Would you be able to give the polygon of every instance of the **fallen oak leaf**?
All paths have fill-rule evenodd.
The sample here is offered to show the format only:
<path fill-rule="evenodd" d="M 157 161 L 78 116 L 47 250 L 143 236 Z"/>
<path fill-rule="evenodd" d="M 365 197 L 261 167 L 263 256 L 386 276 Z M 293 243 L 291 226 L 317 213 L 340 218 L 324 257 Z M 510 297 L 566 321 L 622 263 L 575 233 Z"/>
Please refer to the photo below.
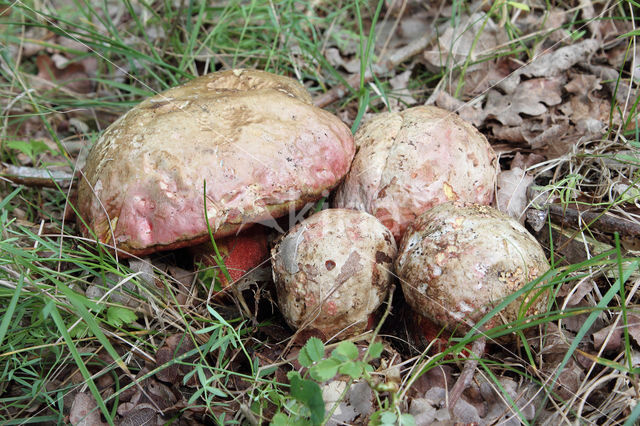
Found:
<path fill-rule="evenodd" d="M 601 349 L 606 352 L 615 351 L 621 348 L 622 341 L 622 329 L 621 324 L 616 325 L 615 323 L 611 325 L 603 328 L 593 333 L 593 344 L 596 349 Z"/>
<path fill-rule="evenodd" d="M 526 173 L 526 171 L 519 167 L 512 167 L 511 169 L 500 172 L 497 179 L 497 201 L 498 209 L 509 215 L 523 224 L 525 217 L 524 213 L 526 210 L 528 202 L 527 195 L 527 188 L 534 181 L 533 177 Z"/>
<path fill-rule="evenodd" d="M 598 42 L 594 40 L 585 40 L 582 42 L 561 48 L 556 51 L 549 50 L 537 55 L 527 64 L 516 70 L 496 85 L 507 93 L 511 93 L 520 87 L 521 75 L 532 77 L 554 77 L 569 69 L 578 63 L 583 63 L 585 67 L 589 67 L 586 64 L 588 56 L 594 53 L 600 47 Z"/>
<path fill-rule="evenodd" d="M 38 69 L 37 77 L 43 80 L 49 81 L 74 92 L 86 94 L 92 90 L 92 83 L 84 67 L 81 63 L 69 63 L 63 68 L 58 68 L 52 58 L 46 55 L 39 55 L 36 59 L 36 65 Z"/>
<path fill-rule="evenodd" d="M 558 78 L 539 78 L 525 81 L 518 86 L 512 94 L 503 95 L 496 90 L 491 90 L 487 96 L 487 103 L 485 107 L 485 111 L 489 117 L 493 117 L 499 121 L 504 125 L 513 126 L 520 126 L 524 121 L 520 114 L 526 114 L 530 116 L 537 116 L 547 112 L 547 106 L 557 105 L 562 101 L 561 92 L 562 79 Z"/>
<path fill-rule="evenodd" d="M 471 103 L 462 101 L 454 97 L 445 91 L 444 90 L 440 90 L 433 100 L 434 100 L 435 105 L 452 112 L 457 112 L 464 120 L 473 124 L 474 126 L 479 127 L 484 123 L 487 114 L 478 102 Z"/>
<path fill-rule="evenodd" d="M 534 60 L 521 69 L 521 74 L 533 77 L 550 77 L 558 75 L 567 70 L 578 63 L 586 62 L 587 58 L 597 50 L 600 46 L 599 41 L 592 39 L 588 39 L 581 42 L 560 48 L 560 49 L 536 56 Z"/>
<path fill-rule="evenodd" d="M 90 393 L 78 392 L 76 395 L 72 404 L 69 419 L 70 423 L 75 426 L 101 426 L 106 424 L 101 421 L 100 411 L 97 407 L 97 404 L 94 397 Z"/>
<path fill-rule="evenodd" d="M 629 333 L 639 346 L 640 344 L 640 315 L 636 314 L 627 314 L 627 329 Z"/>

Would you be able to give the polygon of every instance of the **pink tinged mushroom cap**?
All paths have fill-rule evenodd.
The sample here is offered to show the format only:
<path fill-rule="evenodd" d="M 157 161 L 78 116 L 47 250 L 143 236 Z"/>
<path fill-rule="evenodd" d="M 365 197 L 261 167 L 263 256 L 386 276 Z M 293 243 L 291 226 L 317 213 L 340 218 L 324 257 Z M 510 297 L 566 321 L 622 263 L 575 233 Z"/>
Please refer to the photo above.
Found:
<path fill-rule="evenodd" d="M 439 108 L 430 106 L 420 106 L 397 112 L 379 114 L 362 126 L 355 134 L 357 152 L 349 174 L 338 190 L 335 199 L 335 206 L 366 211 L 377 217 L 391 230 L 398 242 L 408 225 L 421 213 L 440 203 L 457 200 L 489 205 L 492 201 L 496 177 L 499 170 L 496 155 L 485 137 L 474 127 L 455 114 Z"/>
<path fill-rule="evenodd" d="M 419 314 L 452 331 L 466 332 L 494 307 L 548 270 L 549 266 L 543 250 L 538 242 L 520 223 L 494 208 L 477 204 L 457 202 L 447 202 L 434 207 L 421 215 L 409 226 L 400 244 L 395 266 L 408 304 Z M 548 296 L 547 292 L 536 289 L 517 298 L 487 324 L 487 328 L 515 321 L 519 318 L 544 312 Z"/>
<path fill-rule="evenodd" d="M 288 324 L 295 329 L 309 327 L 319 330 L 328 338 L 338 334 L 342 338 L 359 333 L 367 326 L 369 316 L 385 299 L 393 276 L 391 270 L 396 253 L 396 245 L 391 232 L 374 217 L 366 212 L 342 209 L 328 209 L 315 214 L 292 228 L 272 250 L 272 265 L 279 306 Z"/>
<path fill-rule="evenodd" d="M 205 181 L 207 198 L 206 209 L 210 224 L 216 237 L 231 235 L 241 226 L 277 217 L 320 198 L 341 181 L 348 171 L 355 152 L 354 140 L 347 126 L 332 114 L 311 105 L 311 98 L 303 87 L 293 79 L 255 70 L 233 70 L 206 75 L 147 99 L 121 117 L 108 128 L 90 151 L 78 192 L 78 209 L 88 227 L 82 227 L 86 236 L 96 235 L 99 241 L 116 245 L 119 249 L 138 255 L 195 244 L 208 239 L 204 203 Z"/>

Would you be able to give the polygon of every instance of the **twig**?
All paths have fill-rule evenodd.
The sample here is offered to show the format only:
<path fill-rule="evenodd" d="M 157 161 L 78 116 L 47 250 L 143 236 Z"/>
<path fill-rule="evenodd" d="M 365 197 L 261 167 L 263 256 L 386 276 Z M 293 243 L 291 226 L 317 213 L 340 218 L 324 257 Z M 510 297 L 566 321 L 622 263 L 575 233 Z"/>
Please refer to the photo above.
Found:
<path fill-rule="evenodd" d="M 371 81 L 375 75 L 384 75 L 401 63 L 406 61 L 422 51 L 435 39 L 435 31 L 411 42 L 405 46 L 396 50 L 385 59 L 380 61 L 372 66 L 365 74 L 364 80 L 366 84 Z M 347 87 L 352 88 L 356 87 L 360 81 L 360 73 L 355 73 L 347 79 L 347 86 L 341 84 L 334 87 L 322 95 L 318 96 L 314 99 L 314 105 L 318 107 L 322 108 L 340 99 L 345 96 L 349 89 Z"/>
<path fill-rule="evenodd" d="M 449 393 L 449 412 L 452 420 L 454 420 L 454 408 L 459 399 L 464 391 L 470 384 L 480 359 L 484 353 L 486 342 L 486 338 L 483 334 L 481 337 L 474 341 L 471 351 L 472 353 L 470 357 L 465 361 L 463 370 Z"/>
<path fill-rule="evenodd" d="M 582 211 L 574 208 L 568 207 L 558 204 L 548 204 L 549 213 L 557 220 L 561 223 L 576 227 L 585 226 L 604 232 L 611 233 L 617 232 L 621 235 L 628 236 L 640 236 L 640 224 L 626 219 L 621 218 L 605 212 Z"/>
<path fill-rule="evenodd" d="M 46 187 L 56 188 L 57 186 L 66 187 L 73 183 L 73 175 L 67 172 L 43 169 L 21 166 L 16 166 L 4 163 L 1 163 L 0 172 L 0 179 L 7 180 L 16 184 L 22 184 L 27 186 Z"/>

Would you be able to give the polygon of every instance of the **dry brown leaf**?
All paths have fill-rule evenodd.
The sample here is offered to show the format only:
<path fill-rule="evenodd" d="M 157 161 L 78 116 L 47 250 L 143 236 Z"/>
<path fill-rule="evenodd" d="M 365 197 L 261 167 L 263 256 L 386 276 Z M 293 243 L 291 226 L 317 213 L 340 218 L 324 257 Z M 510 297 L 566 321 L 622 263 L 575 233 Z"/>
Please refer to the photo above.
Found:
<path fill-rule="evenodd" d="M 340 380 L 333 380 L 322 386 L 322 395 L 326 411 L 332 410 L 333 406 L 337 403 L 338 405 L 333 412 L 333 414 L 327 423 L 329 425 L 335 426 L 339 424 L 350 423 L 359 415 L 347 400 L 342 400 L 342 393 L 346 390 L 347 382 Z"/>
<path fill-rule="evenodd" d="M 569 131 L 569 125 L 565 122 L 558 123 L 552 124 L 545 129 L 540 133 L 533 137 L 526 138 L 532 149 L 540 149 L 554 144 L 562 140 Z"/>
<path fill-rule="evenodd" d="M 583 327 L 592 310 L 593 306 L 586 301 L 584 299 L 572 306 L 576 308 L 584 307 L 583 313 L 573 314 L 561 321 L 568 331 L 576 333 Z M 589 336 L 598 330 L 602 329 L 605 325 L 603 318 L 598 316 L 585 335 Z"/>
<path fill-rule="evenodd" d="M 543 14 L 535 13 L 529 13 L 522 15 L 515 23 L 522 34 L 527 34 L 540 31 L 544 31 L 549 44 L 566 41 L 570 33 L 564 26 L 568 16 L 568 12 L 560 8 L 552 6 L 543 12 Z"/>
<path fill-rule="evenodd" d="M 592 92 L 597 91 L 602 89 L 600 78 L 592 74 L 574 73 L 569 72 L 570 81 L 564 87 L 566 91 L 572 94 L 584 96 L 591 98 Z"/>
<path fill-rule="evenodd" d="M 434 100 L 436 105 L 447 110 L 458 113 L 464 120 L 471 123 L 477 127 L 481 126 L 484 122 L 487 114 L 482 108 L 481 103 L 465 103 L 455 98 L 443 90 L 440 90 Z"/>
<path fill-rule="evenodd" d="M 165 341 L 164 345 L 157 350 L 155 358 L 157 367 L 160 367 L 181 356 L 195 348 L 195 346 L 191 338 L 182 334 L 175 334 L 168 337 Z M 188 365 L 192 361 L 194 357 L 189 357 L 181 362 L 172 364 L 162 369 L 156 373 L 156 377 L 164 382 L 174 384 L 179 384 L 182 377 L 195 367 Z M 191 386 L 197 384 L 197 378 L 193 374 L 186 385 Z"/>
<path fill-rule="evenodd" d="M 529 116 L 537 116 L 547 112 L 547 106 L 557 105 L 562 101 L 561 92 L 562 79 L 558 78 L 538 78 L 525 81 L 519 85 L 512 94 L 503 95 L 496 90 L 491 90 L 488 94 L 485 110 L 489 117 L 495 118 L 504 125 L 511 126 L 520 126 L 524 121 L 520 114 L 526 114 Z"/>
<path fill-rule="evenodd" d="M 509 95 L 511 93 L 521 88 L 521 75 L 532 77 L 552 77 L 559 76 L 574 65 L 578 63 L 587 63 L 586 59 L 599 48 L 599 44 L 594 40 L 586 40 L 579 43 L 561 48 L 555 51 L 550 49 L 538 55 L 529 63 L 513 72 L 506 78 L 500 81 L 496 86 Z"/>
<path fill-rule="evenodd" d="M 74 92 L 81 93 L 89 93 L 92 89 L 92 83 L 84 67 L 81 63 L 67 63 L 64 68 L 59 68 L 51 57 L 46 55 L 39 55 L 36 60 L 38 71 L 37 77 L 56 84 Z"/>
<path fill-rule="evenodd" d="M 614 323 L 593 333 L 593 340 L 594 346 L 597 350 L 601 349 L 606 352 L 619 350 L 621 347 L 622 339 L 622 329 L 620 325 L 619 325 L 614 328 Z"/>
<path fill-rule="evenodd" d="M 499 26 L 484 13 L 479 12 L 469 16 L 464 16 L 460 18 L 458 25 L 452 27 L 449 20 L 444 26 L 444 30 L 438 38 L 437 46 L 424 52 L 424 58 L 433 65 L 439 68 L 452 61 L 454 65 L 466 61 L 469 57 L 472 61 L 481 56 L 492 52 L 496 47 L 508 41 L 508 37 L 504 28 Z"/>
<path fill-rule="evenodd" d="M 155 379 L 151 378 L 148 383 L 146 389 L 150 398 L 152 399 L 155 404 L 154 406 L 159 408 L 159 409 L 163 410 L 174 405 L 178 400 L 177 396 L 174 393 L 168 386 Z"/>
<path fill-rule="evenodd" d="M 511 164 L 511 168 L 518 167 L 522 169 L 527 169 L 535 165 L 536 165 L 545 160 L 544 156 L 538 154 L 532 153 L 524 155 L 520 152 L 517 152 L 512 160 Z"/>
<path fill-rule="evenodd" d="M 588 71 L 597 76 L 602 80 L 610 93 L 616 95 L 615 98 L 617 102 L 624 104 L 628 98 L 633 98 L 638 90 L 630 88 L 629 83 L 626 79 L 619 79 L 619 73 L 617 69 L 611 67 L 600 65 L 595 65 L 585 64 L 583 67 Z"/>
<path fill-rule="evenodd" d="M 482 418 L 488 424 L 496 424 L 512 426 L 518 426 L 521 424 L 515 411 L 509 405 L 504 396 L 495 383 L 484 380 L 482 376 L 477 376 L 480 383 L 480 391 L 488 407 L 488 414 Z M 530 421 L 534 419 L 536 414 L 536 408 L 539 402 L 535 396 L 537 393 L 541 398 L 543 393 L 539 391 L 539 387 L 533 383 L 525 381 L 523 383 L 519 383 L 508 377 L 503 376 L 498 379 L 503 390 L 515 402 L 518 409 L 525 419 Z"/>
<path fill-rule="evenodd" d="M 458 399 L 453 411 L 454 418 L 452 419 L 450 415 L 449 409 L 446 405 L 447 392 L 444 388 L 436 387 L 432 387 L 425 395 L 419 406 L 415 406 L 423 409 L 429 406 L 435 408 L 432 421 L 444 422 L 452 420 L 457 422 L 461 422 L 467 424 L 480 424 L 482 420 L 475 406 L 468 402 L 465 397 Z M 417 411 L 409 413 L 419 416 L 425 420 L 429 420 L 424 417 L 427 412 L 432 412 L 431 410 L 427 411 Z M 424 424 L 432 424 L 430 423 L 421 423 Z"/>
<path fill-rule="evenodd" d="M 557 294 L 560 297 L 570 297 L 566 302 L 567 307 L 572 307 L 576 305 L 583 300 L 584 296 L 585 296 L 594 289 L 595 284 L 592 280 L 588 279 L 584 279 L 576 283 L 572 281 L 567 282 L 562 285 Z"/>
<path fill-rule="evenodd" d="M 497 201 L 498 209 L 524 224 L 525 213 L 528 203 L 527 194 L 527 187 L 533 182 L 534 178 L 528 174 L 524 170 L 519 167 L 513 167 L 509 170 L 503 171 L 498 174 L 497 183 Z"/>
<path fill-rule="evenodd" d="M 627 328 L 629 333 L 638 345 L 640 345 L 640 314 L 627 314 Z"/>
<path fill-rule="evenodd" d="M 189 300 L 190 290 L 195 276 L 195 272 L 186 270 L 173 265 L 169 265 L 167 269 L 168 274 L 174 279 L 176 284 L 178 288 L 176 291 L 176 299 L 179 305 L 186 306 L 187 301 Z"/>
<path fill-rule="evenodd" d="M 415 424 L 419 426 L 423 426 L 432 425 L 435 420 L 437 409 L 432 403 L 432 402 L 424 398 L 414 398 L 410 404 L 409 412 L 414 418 Z"/>
<path fill-rule="evenodd" d="M 104 275 L 104 281 L 102 276 L 95 277 L 92 284 L 86 289 L 85 293 L 86 297 L 93 299 L 99 299 L 103 297 L 109 291 L 109 297 L 111 301 L 135 308 L 141 307 L 139 299 L 131 295 L 131 293 L 136 294 L 138 291 L 136 284 L 133 280 L 128 280 L 110 272 Z M 112 289 L 118 287 L 114 290 Z"/>
<path fill-rule="evenodd" d="M 588 57 L 600 48 L 600 43 L 593 39 L 588 39 L 581 42 L 560 48 L 554 51 L 546 51 L 539 55 L 530 63 L 520 70 L 523 75 L 534 77 L 549 77 L 556 76 L 572 67 L 577 63 L 586 62 Z"/>
<path fill-rule="evenodd" d="M 447 365 L 441 365 L 430 369 L 419 377 L 414 383 L 411 389 L 412 393 L 421 397 L 425 395 L 428 390 L 435 387 L 446 388 L 450 388 L 454 383 L 452 366 Z"/>
<path fill-rule="evenodd" d="M 411 68 L 399 74 L 398 74 L 389 80 L 389 83 L 392 89 L 392 93 L 393 97 L 389 97 L 389 109 L 392 111 L 398 111 L 404 109 L 408 106 L 416 104 L 417 101 L 413 97 L 407 87 L 411 77 L 412 71 Z"/>
<path fill-rule="evenodd" d="M 552 390 L 558 395 L 561 400 L 567 401 L 574 397 L 582 385 L 585 375 L 583 368 L 576 362 L 571 358 L 566 364 L 558 376 L 557 380 Z M 556 366 L 547 366 L 543 371 L 549 375 L 557 374 L 555 370 Z"/>
<path fill-rule="evenodd" d="M 520 67 L 520 64 L 510 58 L 500 58 L 500 59 L 489 61 L 470 67 L 465 75 L 464 82 L 464 88 L 463 95 L 466 97 L 473 97 L 483 94 L 488 90 L 496 86 L 500 86 L 502 82 L 508 79 L 510 75 Z"/>
<path fill-rule="evenodd" d="M 96 426 L 107 425 L 101 421 L 100 411 L 97 407 L 97 404 L 94 397 L 90 393 L 78 392 L 75 397 L 71 407 L 69 420 L 72 425 L 77 426 Z"/>
<path fill-rule="evenodd" d="M 595 135 L 602 131 L 608 121 L 610 110 L 610 103 L 605 99 L 587 99 L 583 96 L 572 96 L 569 102 L 564 104 L 559 108 L 574 124 L 577 131 L 585 135 Z"/>
<path fill-rule="evenodd" d="M 433 19 L 429 12 L 423 10 L 416 13 L 410 13 L 406 7 L 402 17 L 387 15 L 388 18 L 376 25 L 375 49 L 377 55 L 388 53 L 389 50 L 397 49 L 433 30 Z M 355 42 L 353 54 L 357 51 L 358 46 Z M 396 2 L 397 4 L 402 2 Z"/>
<path fill-rule="evenodd" d="M 530 136 L 527 133 L 531 132 L 527 127 L 531 126 L 532 121 L 526 120 L 522 125 L 516 127 L 504 126 L 497 123 L 491 123 L 488 125 L 495 140 L 496 139 L 502 141 L 514 143 L 526 143 Z"/>
<path fill-rule="evenodd" d="M 119 426 L 129 426 L 152 425 L 157 424 L 157 421 L 153 421 L 157 415 L 157 410 L 149 404 L 140 404 L 140 405 L 128 412 L 119 422 Z"/>

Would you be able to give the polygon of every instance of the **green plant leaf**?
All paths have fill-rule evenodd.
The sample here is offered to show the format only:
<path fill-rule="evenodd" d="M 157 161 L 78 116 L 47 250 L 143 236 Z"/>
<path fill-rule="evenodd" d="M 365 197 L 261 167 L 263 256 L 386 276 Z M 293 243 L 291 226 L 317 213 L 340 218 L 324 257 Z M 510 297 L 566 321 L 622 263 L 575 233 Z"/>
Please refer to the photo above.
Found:
<path fill-rule="evenodd" d="M 344 357 L 349 360 L 354 360 L 358 358 L 359 352 L 357 346 L 353 342 L 349 341 L 343 341 L 335 348 L 331 355 L 337 357 L 340 355 Z"/>
<path fill-rule="evenodd" d="M 339 373 L 347 375 L 353 379 L 357 379 L 361 377 L 363 373 L 363 362 L 349 362 L 341 365 L 338 369 Z"/>
<path fill-rule="evenodd" d="M 288 420 L 289 420 L 288 416 L 281 412 L 277 412 L 273 417 L 270 423 L 271 426 L 285 426 L 289 424 Z"/>
<path fill-rule="evenodd" d="M 315 363 L 321 360 L 324 356 L 324 345 L 320 339 L 315 337 L 311 337 L 305 344 L 299 353 L 298 360 L 302 366 L 309 367 Z"/>
<path fill-rule="evenodd" d="M 53 320 L 66 344 L 87 385 L 95 399 L 98 406 L 110 425 L 114 424 L 113 419 L 108 410 L 103 399 L 100 394 L 96 384 L 86 366 L 85 361 L 80 354 L 68 331 L 67 327 L 61 315 L 53 301 L 48 301 L 49 306 L 46 310 Z"/>
<path fill-rule="evenodd" d="M 128 324 L 132 323 L 136 321 L 137 317 L 136 313 L 127 308 L 114 306 L 107 309 L 107 322 L 111 325 L 115 327 L 120 327 L 124 324 Z"/>
<path fill-rule="evenodd" d="M 507 3 L 508 5 L 517 9 L 518 9 L 529 12 L 530 11 L 530 7 L 527 4 L 519 2 L 513 1 L 508 1 Z"/>
<path fill-rule="evenodd" d="M 309 408 L 311 415 L 311 420 L 313 424 L 319 424 L 324 420 L 325 409 L 324 402 L 322 398 L 322 392 L 318 384 L 310 380 L 302 379 L 298 372 L 292 371 L 287 374 L 290 381 L 290 387 L 291 396 L 297 400 L 305 404 Z"/>
<path fill-rule="evenodd" d="M 403 413 L 400 418 L 400 422 L 399 420 L 400 425 L 412 426 L 416 425 L 414 416 L 408 413 Z"/>
<path fill-rule="evenodd" d="M 29 158 L 34 159 L 38 155 L 50 151 L 50 148 L 42 141 L 32 139 L 28 141 L 16 140 L 12 140 L 6 141 L 6 145 L 10 148 L 21 152 L 29 157 Z"/>
<path fill-rule="evenodd" d="M 369 358 L 371 359 L 375 359 L 380 357 L 384 349 L 384 345 L 380 342 L 375 342 L 370 346 L 369 351 Z"/>
<path fill-rule="evenodd" d="M 385 425 L 396 425 L 397 417 L 395 413 L 390 411 L 379 411 L 374 413 L 371 417 L 370 421 L 370 425 L 382 426 Z"/>
<path fill-rule="evenodd" d="M 271 426 L 305 426 L 309 423 L 308 419 L 304 418 L 292 418 L 281 412 L 277 412 L 272 419 L 270 423 Z"/>
<path fill-rule="evenodd" d="M 312 367 L 311 366 L 310 373 L 311 377 L 315 380 L 322 382 L 326 381 L 332 378 L 336 375 L 341 364 L 340 361 L 333 358 L 322 360 Z"/>

